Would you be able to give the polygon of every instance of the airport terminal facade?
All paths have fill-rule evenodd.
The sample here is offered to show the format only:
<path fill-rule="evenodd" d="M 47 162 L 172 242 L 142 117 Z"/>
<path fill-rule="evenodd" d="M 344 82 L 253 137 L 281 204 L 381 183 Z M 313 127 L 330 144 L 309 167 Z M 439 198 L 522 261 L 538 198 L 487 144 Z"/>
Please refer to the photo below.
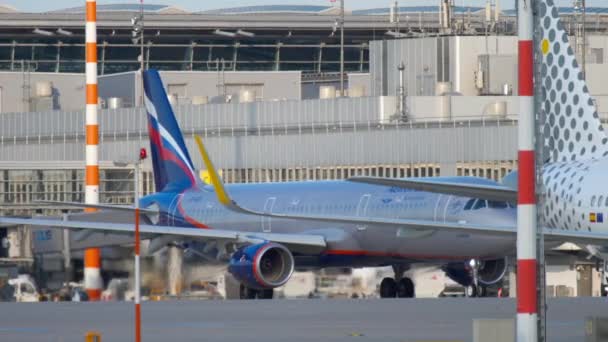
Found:
<path fill-rule="evenodd" d="M 446 27 L 437 21 L 437 10 L 427 7 L 402 9 L 400 28 L 388 21 L 388 10 L 353 11 L 346 16 L 345 77 L 348 96 L 339 96 L 339 31 L 332 29 L 337 15 L 332 7 L 300 7 L 296 9 L 261 7 L 188 14 L 170 7 L 146 7 L 145 66 L 160 69 L 196 167 L 203 165 L 194 144 L 193 135 L 201 135 L 226 182 L 273 182 L 342 179 L 357 175 L 389 177 L 478 176 L 499 180 L 516 167 L 518 98 L 514 74 L 516 49 L 513 13 L 506 11 L 487 34 L 482 8 L 455 8 L 456 18 Z M 83 201 L 84 169 L 84 102 L 84 63 L 82 9 L 76 8 L 44 14 L 0 13 L 0 215 L 61 214 L 70 208 L 38 203 L 45 200 L 75 202 Z M 104 107 L 100 113 L 100 202 L 128 204 L 133 202 L 133 167 L 117 166 L 117 162 L 133 159 L 141 147 L 148 148 L 146 115 L 141 103 L 138 56 L 140 47 L 131 42 L 130 18 L 138 8 L 116 7 L 100 11 L 99 61 L 100 94 Z M 608 39 L 601 34 L 608 26 L 608 16 L 598 10 L 587 17 L 588 70 L 601 72 L 608 63 Z M 598 78 L 589 80 L 591 90 L 598 99 L 598 110 L 605 119 L 608 90 Z M 137 189 L 143 195 L 154 191 L 151 164 L 145 162 Z M 498 73 L 493 63 L 501 63 L 506 73 Z M 402 88 L 398 66 L 404 63 Z M 400 40 L 386 34 L 398 29 Z M 574 13 L 566 19 L 575 24 Z"/>

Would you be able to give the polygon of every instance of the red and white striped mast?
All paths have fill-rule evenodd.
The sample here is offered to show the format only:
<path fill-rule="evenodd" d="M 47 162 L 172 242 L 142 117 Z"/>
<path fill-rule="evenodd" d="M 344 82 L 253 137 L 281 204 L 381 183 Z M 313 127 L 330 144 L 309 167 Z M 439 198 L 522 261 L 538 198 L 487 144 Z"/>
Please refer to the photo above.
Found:
<path fill-rule="evenodd" d="M 85 68 L 86 86 L 86 116 L 85 121 L 86 129 L 85 133 L 86 145 L 85 156 L 86 160 L 85 177 L 85 204 L 99 204 L 99 179 L 98 150 L 99 136 L 97 107 L 98 103 L 97 68 L 97 53 L 96 0 L 86 0 L 85 46 L 86 64 Z M 90 248 L 85 250 L 84 286 L 91 301 L 96 301 L 100 299 L 103 285 L 101 275 L 101 254 L 99 248 Z M 88 209 L 85 211 L 94 211 L 94 209 Z"/>
<path fill-rule="evenodd" d="M 535 184 L 536 184 L 535 145 L 534 78 L 533 12 L 533 0 L 518 0 L 518 33 L 519 41 L 518 45 L 519 57 L 519 100 L 520 108 L 518 130 L 518 144 L 519 152 L 517 226 L 517 342 L 538 342 L 538 331 L 537 320 L 538 316 L 537 295 L 537 253 L 536 238 L 537 214 Z"/>

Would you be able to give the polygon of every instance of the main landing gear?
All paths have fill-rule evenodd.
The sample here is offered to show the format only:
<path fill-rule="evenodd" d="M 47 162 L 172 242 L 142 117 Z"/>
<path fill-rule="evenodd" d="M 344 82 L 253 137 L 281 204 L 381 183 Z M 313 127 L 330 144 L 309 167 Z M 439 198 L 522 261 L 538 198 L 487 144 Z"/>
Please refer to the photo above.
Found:
<path fill-rule="evenodd" d="M 481 265 L 479 261 L 475 259 L 471 259 L 469 262 L 469 266 L 471 267 L 472 273 L 472 283 L 465 287 L 465 296 L 470 298 L 481 297 L 485 297 L 487 293 L 487 288 L 479 283 L 479 269 Z"/>
<path fill-rule="evenodd" d="M 401 265 L 397 266 L 392 266 L 395 274 L 395 278 L 384 278 L 380 285 L 380 297 L 383 298 L 411 298 L 415 297 L 415 287 L 413 281 L 407 277 L 403 277 L 403 273 L 407 270 L 404 266 Z"/>
<path fill-rule="evenodd" d="M 465 287 L 465 296 L 470 298 L 481 297 L 485 297 L 487 293 L 487 290 L 485 286 L 481 286 L 477 284 L 470 284 L 469 286 Z"/>
<path fill-rule="evenodd" d="M 243 284 L 240 284 L 239 292 L 240 298 L 241 299 L 272 299 L 274 294 L 274 290 L 272 289 L 263 289 L 261 290 L 248 287 Z"/>

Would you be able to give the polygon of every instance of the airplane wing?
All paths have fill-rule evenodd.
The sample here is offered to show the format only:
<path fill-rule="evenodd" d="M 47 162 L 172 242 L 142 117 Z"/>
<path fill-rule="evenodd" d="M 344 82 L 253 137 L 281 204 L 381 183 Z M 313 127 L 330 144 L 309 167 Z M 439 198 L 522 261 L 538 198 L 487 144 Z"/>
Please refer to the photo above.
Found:
<path fill-rule="evenodd" d="M 374 217 L 331 216 L 315 215 L 302 215 L 281 213 L 261 212 L 243 207 L 230 197 L 223 184 L 199 136 L 194 136 L 219 202 L 231 210 L 245 214 L 276 218 L 314 221 L 361 225 L 389 226 L 406 229 L 408 234 L 412 236 L 424 236 L 424 232 L 443 231 L 457 231 L 474 234 L 498 235 L 515 238 L 517 228 L 513 226 L 479 225 L 463 222 L 441 222 L 424 220 L 398 219 Z M 547 239 L 576 243 L 603 244 L 608 243 L 608 234 L 601 234 L 593 232 L 575 231 L 568 231 L 544 228 L 544 234 Z"/>
<path fill-rule="evenodd" d="M 452 182 L 430 180 L 426 179 L 395 179 L 376 177 L 352 177 L 347 180 L 349 181 L 377 185 L 391 186 L 422 191 L 436 193 L 449 194 L 457 196 L 476 198 L 484 199 L 494 201 L 512 202 L 513 203 L 517 201 L 517 190 L 512 189 L 504 186 L 499 186 L 476 184 L 468 184 Z"/>
<path fill-rule="evenodd" d="M 186 228 L 169 226 L 149 225 L 140 225 L 140 232 L 143 238 L 152 238 L 160 236 L 172 236 L 184 238 L 185 237 L 202 240 L 215 241 L 220 241 L 239 244 L 256 243 L 263 241 L 271 241 L 285 245 L 299 251 L 304 250 L 311 253 L 318 253 L 322 251 L 326 248 L 326 242 L 323 236 L 310 234 L 282 234 L 270 233 L 242 232 L 227 230 Z M 115 223 L 60 220 L 32 218 L 22 218 L 0 217 L 0 225 L 8 226 L 13 225 L 26 225 L 81 230 L 90 230 L 103 233 L 134 234 L 134 227 L 133 223 Z"/>

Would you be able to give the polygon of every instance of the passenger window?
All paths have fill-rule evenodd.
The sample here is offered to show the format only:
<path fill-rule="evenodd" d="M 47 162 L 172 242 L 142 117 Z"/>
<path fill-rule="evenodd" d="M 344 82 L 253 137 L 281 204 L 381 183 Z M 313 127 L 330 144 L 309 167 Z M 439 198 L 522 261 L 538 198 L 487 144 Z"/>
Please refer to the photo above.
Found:
<path fill-rule="evenodd" d="M 472 207 L 475 201 L 475 199 L 472 199 L 468 200 L 464 207 L 464 210 L 471 210 Z"/>
<path fill-rule="evenodd" d="M 601 207 L 603 202 L 604 202 L 604 200 L 603 196 L 599 196 L 597 205 L 599 206 L 597 207 Z"/>
<path fill-rule="evenodd" d="M 596 196 L 594 196 L 596 195 L 592 196 L 590 205 L 591 207 L 595 206 L 596 200 Z"/>
<path fill-rule="evenodd" d="M 473 207 L 473 210 L 476 210 L 487 207 L 486 201 L 484 200 L 478 199 Z"/>

